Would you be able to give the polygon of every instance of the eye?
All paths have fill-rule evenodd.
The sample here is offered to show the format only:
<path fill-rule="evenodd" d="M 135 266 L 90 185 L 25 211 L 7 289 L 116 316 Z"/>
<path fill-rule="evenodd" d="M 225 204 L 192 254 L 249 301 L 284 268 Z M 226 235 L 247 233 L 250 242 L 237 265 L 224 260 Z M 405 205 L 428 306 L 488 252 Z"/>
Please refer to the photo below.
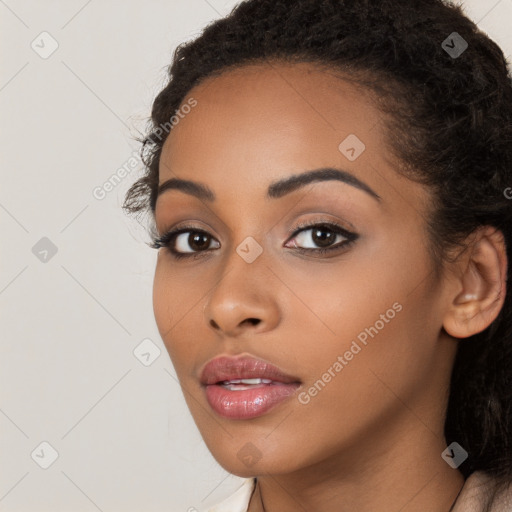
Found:
<path fill-rule="evenodd" d="M 346 247 L 357 239 L 358 235 L 347 230 L 335 223 L 317 223 L 315 224 L 303 224 L 299 226 L 294 233 L 292 240 L 294 241 L 292 246 L 301 252 L 306 253 L 324 253 L 331 250 L 339 250 Z"/>
<path fill-rule="evenodd" d="M 216 249 L 221 245 L 207 232 L 190 226 L 186 226 L 181 228 L 167 232 L 162 236 L 154 240 L 152 247 L 158 249 L 163 247 L 167 248 L 176 259 L 193 256 L 197 256 L 211 249 L 211 242 L 217 242 Z"/>
<path fill-rule="evenodd" d="M 178 234 L 174 239 L 174 248 L 177 252 L 184 253 L 190 252 L 189 253 L 206 250 L 210 248 L 213 238 L 208 233 L 200 231 L 188 231 Z M 188 250 L 188 248 L 192 248 L 192 250 Z"/>

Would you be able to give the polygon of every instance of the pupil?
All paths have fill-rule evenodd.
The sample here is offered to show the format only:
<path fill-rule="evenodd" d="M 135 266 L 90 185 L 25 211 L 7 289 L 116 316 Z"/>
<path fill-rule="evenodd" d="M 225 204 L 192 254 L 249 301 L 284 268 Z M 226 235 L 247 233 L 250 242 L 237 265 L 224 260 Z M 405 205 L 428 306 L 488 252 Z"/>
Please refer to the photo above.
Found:
<path fill-rule="evenodd" d="M 317 229 L 313 231 L 313 239 L 316 244 L 322 247 L 329 246 L 332 242 L 333 236 L 334 234 L 327 228 L 321 229 L 323 228 L 317 228 Z M 326 234 L 328 235 L 324 236 L 319 235 L 319 233 L 328 233 Z"/>
<path fill-rule="evenodd" d="M 195 250 L 199 250 L 203 249 L 208 248 L 209 244 L 209 239 L 208 235 L 198 233 L 194 234 L 191 233 L 189 236 L 189 245 Z M 201 239 L 202 239 L 203 243 L 201 243 Z"/>

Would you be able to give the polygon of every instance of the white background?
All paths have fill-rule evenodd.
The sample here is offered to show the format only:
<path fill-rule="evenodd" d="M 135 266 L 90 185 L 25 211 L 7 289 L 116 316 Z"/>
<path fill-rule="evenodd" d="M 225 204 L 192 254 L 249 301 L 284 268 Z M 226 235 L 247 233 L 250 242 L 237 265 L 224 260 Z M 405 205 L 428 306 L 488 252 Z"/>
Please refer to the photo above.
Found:
<path fill-rule="evenodd" d="M 205 509 L 228 495 L 242 481 L 221 469 L 206 449 L 185 404 L 171 364 L 152 317 L 151 291 L 156 252 L 145 245 L 148 238 L 141 226 L 121 212 L 122 197 L 137 175 L 135 170 L 101 201 L 92 192 L 127 162 L 139 145 L 132 139 L 145 125 L 153 99 L 164 83 L 175 45 L 198 35 L 207 23 L 230 12 L 236 0 L 0 0 L 0 45 L 2 52 L 0 79 L 1 147 L 0 225 L 3 233 L 0 263 L 0 320 L 2 328 L 0 362 L 0 512 L 188 511 Z M 466 13 L 501 46 L 507 56 L 512 55 L 512 0 L 466 0 Z M 162 352 L 149 367 L 134 356 L 133 350 L 148 337 Z M 58 248 L 56 254 L 43 263 L 31 250 L 45 236 Z M 52 41 L 39 42 L 44 30 L 60 45 L 46 60 L 30 47 L 33 41 L 48 50 Z M 48 470 L 37 465 L 48 461 L 52 450 L 39 444 L 46 440 L 59 454 Z"/>

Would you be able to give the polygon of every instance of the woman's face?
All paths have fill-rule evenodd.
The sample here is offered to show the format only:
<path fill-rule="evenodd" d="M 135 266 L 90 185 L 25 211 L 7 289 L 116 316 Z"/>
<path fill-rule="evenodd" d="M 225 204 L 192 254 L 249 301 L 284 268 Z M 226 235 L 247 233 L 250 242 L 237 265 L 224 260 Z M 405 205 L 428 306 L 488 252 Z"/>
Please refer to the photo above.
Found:
<path fill-rule="evenodd" d="M 156 202 L 156 223 L 160 235 L 175 229 L 188 228 L 159 252 L 154 284 L 154 309 L 158 327 L 174 365 L 188 405 L 207 446 L 222 466 L 240 476 L 290 473 L 321 462 L 364 464 L 381 448 L 380 453 L 441 434 L 455 344 L 441 334 L 445 295 L 433 271 L 426 228 L 429 195 L 423 187 L 400 176 L 384 141 L 385 130 L 380 114 L 359 88 L 309 64 L 249 66 L 208 79 L 187 95 L 197 102 L 171 131 L 163 149 L 160 166 L 160 184 L 166 184 Z M 322 175 L 287 186 L 288 181 L 321 169 L 332 169 Z M 268 362 L 281 369 L 279 374 L 247 358 Z M 205 365 L 222 356 L 225 364 Z M 182 186 L 174 178 L 198 184 Z M 186 256 L 176 260 L 170 248 Z M 266 379 L 239 382 L 241 378 Z"/>

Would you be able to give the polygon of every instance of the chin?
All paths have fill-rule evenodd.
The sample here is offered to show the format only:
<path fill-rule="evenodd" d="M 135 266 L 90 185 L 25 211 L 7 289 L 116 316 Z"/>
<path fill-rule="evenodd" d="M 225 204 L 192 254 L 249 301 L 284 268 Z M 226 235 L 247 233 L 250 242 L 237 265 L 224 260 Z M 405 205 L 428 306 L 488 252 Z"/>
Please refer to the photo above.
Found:
<path fill-rule="evenodd" d="M 254 441 L 246 438 L 240 439 L 236 437 L 227 441 L 225 445 L 220 445 L 214 442 L 211 444 L 207 443 L 208 448 L 216 460 L 225 470 L 234 475 L 245 478 L 268 474 L 283 474 L 290 473 L 298 469 L 299 463 L 295 454 L 286 452 L 277 445 L 271 444 L 268 440 Z"/>

